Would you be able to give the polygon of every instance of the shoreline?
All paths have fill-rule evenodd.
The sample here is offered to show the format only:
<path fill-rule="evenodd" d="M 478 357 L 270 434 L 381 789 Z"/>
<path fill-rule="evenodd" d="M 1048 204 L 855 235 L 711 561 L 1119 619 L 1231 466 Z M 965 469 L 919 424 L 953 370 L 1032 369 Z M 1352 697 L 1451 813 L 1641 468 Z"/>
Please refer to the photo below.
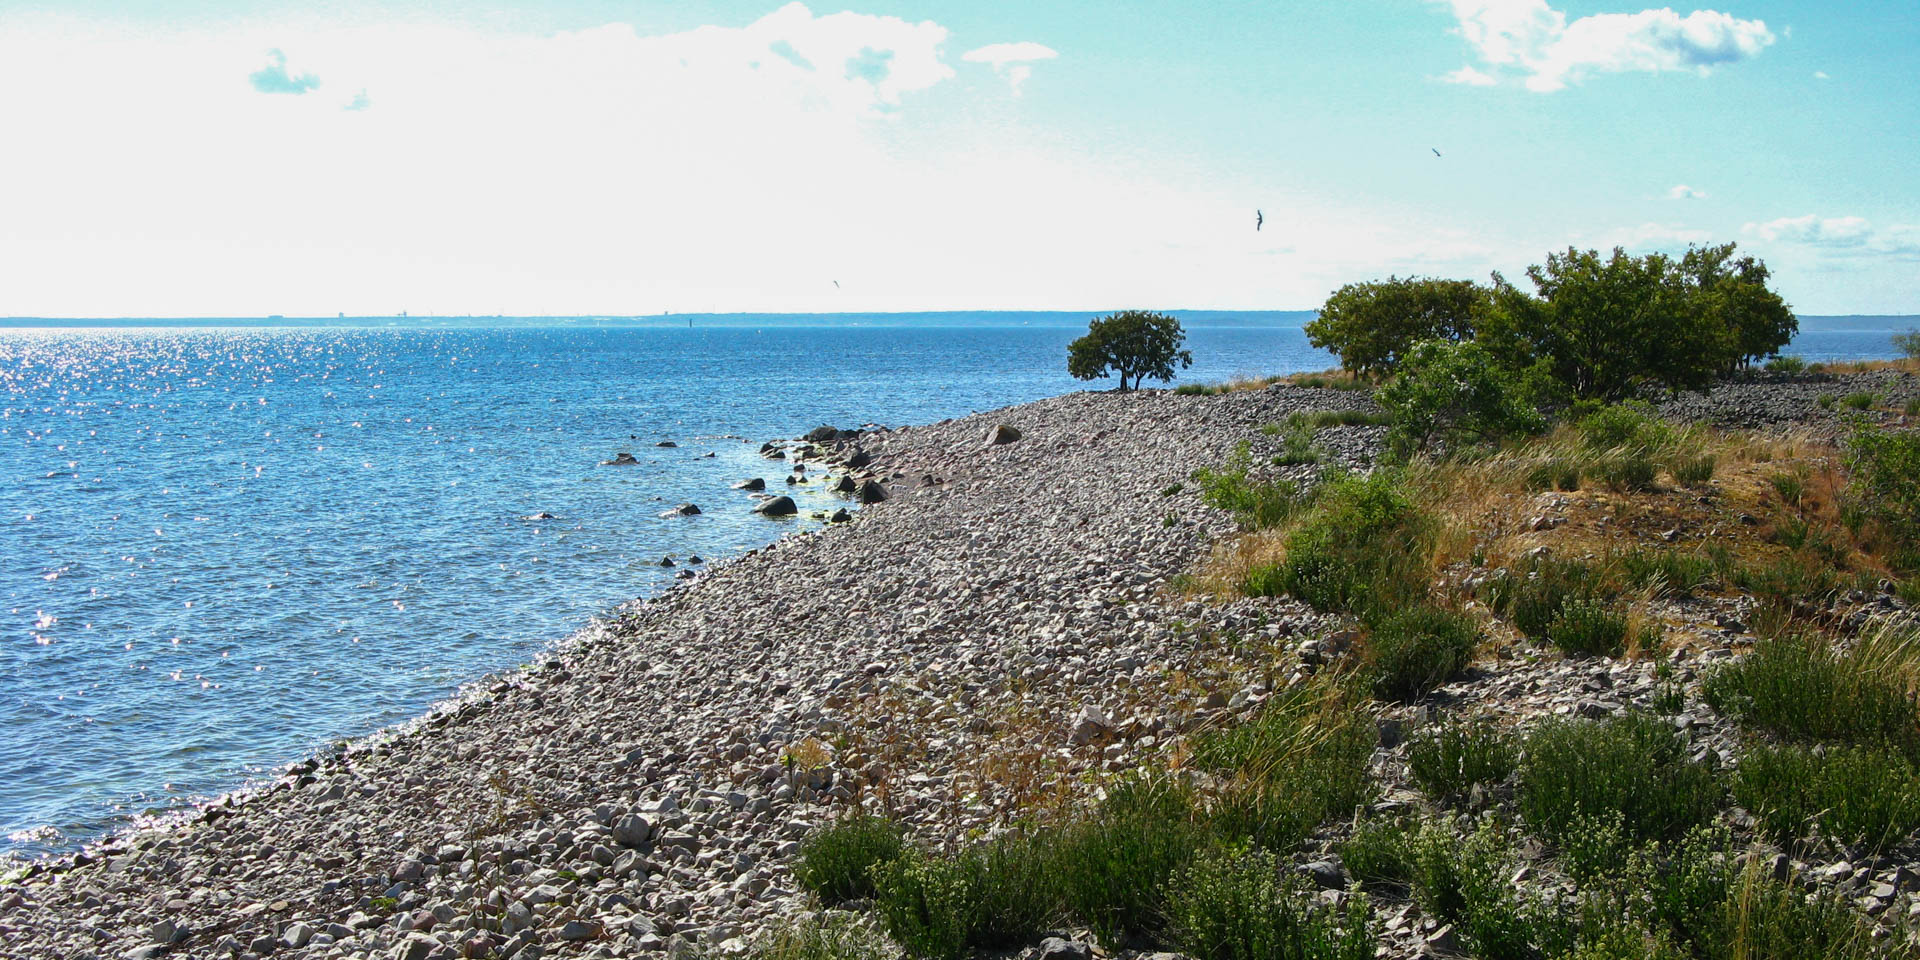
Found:
<path fill-rule="evenodd" d="M 494 953 L 599 956 L 666 950 L 676 942 L 723 951 L 805 898 L 793 890 L 786 866 L 810 827 L 863 798 L 884 802 L 928 840 L 989 827 L 1036 793 L 1130 766 L 1197 724 L 1255 707 L 1266 693 L 1257 686 L 1206 691 L 1190 715 L 1151 702 L 1149 677 L 1200 657 L 1199 636 L 1316 637 L 1337 624 L 1290 601 L 1189 601 L 1162 590 L 1235 529 L 1230 517 L 1176 487 L 1245 439 L 1262 459 L 1280 443 L 1257 428 L 1295 411 L 1371 407 L 1364 394 L 1280 386 L 1216 397 L 1084 392 L 861 437 L 892 495 L 846 524 L 781 537 L 580 629 L 527 668 L 478 679 L 427 713 L 301 763 L 249 795 L 228 795 L 174 822 L 116 836 L 0 890 L 8 935 L 25 934 L 39 956 L 121 955 L 426 957 L 485 938 Z M 988 737 L 1031 736 L 1036 771 L 1007 770 L 992 790 L 966 754 Z M 1326 435 L 1335 460 L 1364 464 L 1382 429 L 1344 426 Z M 781 761 L 811 748 L 827 755 L 799 777 Z M 1004 421 L 1025 434 L 1012 444 L 988 445 L 985 434 Z"/>

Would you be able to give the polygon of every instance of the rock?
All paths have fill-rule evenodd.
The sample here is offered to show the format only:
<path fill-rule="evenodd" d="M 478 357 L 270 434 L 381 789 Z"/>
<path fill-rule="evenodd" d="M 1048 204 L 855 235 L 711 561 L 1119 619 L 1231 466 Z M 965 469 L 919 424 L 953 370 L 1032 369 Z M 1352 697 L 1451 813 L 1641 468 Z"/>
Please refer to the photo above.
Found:
<path fill-rule="evenodd" d="M 302 922 L 293 922 L 281 933 L 280 942 L 287 947 L 296 949 L 306 946 L 313 936 L 313 931 L 308 925 Z"/>
<path fill-rule="evenodd" d="M 1002 423 L 996 425 L 989 430 L 986 436 L 986 443 L 991 446 L 1008 444 L 1023 439 L 1021 431 L 1010 425 Z"/>
<path fill-rule="evenodd" d="M 628 814 L 617 821 L 613 826 L 612 835 L 615 842 L 625 847 L 636 848 L 646 847 L 654 835 L 655 827 L 651 820 L 639 814 Z"/>
<path fill-rule="evenodd" d="M 1069 731 L 1069 741 L 1076 745 L 1083 745 L 1091 742 L 1111 729 L 1111 722 L 1101 710 L 1091 705 L 1085 705 L 1078 713 Z"/>
<path fill-rule="evenodd" d="M 658 565 L 662 567 L 674 567 L 676 564 L 674 560 L 669 556 L 663 556 L 659 562 Z"/>
<path fill-rule="evenodd" d="M 433 937 L 417 933 L 410 933 L 395 946 L 390 954 L 393 960 L 425 960 L 439 948 L 439 943 Z"/>
<path fill-rule="evenodd" d="M 1322 890 L 1342 890 L 1346 886 L 1344 874 L 1340 867 L 1329 861 L 1317 860 L 1297 867 L 1297 871 L 1313 880 Z"/>
<path fill-rule="evenodd" d="M 169 919 L 162 919 L 149 927 L 147 932 L 149 940 L 154 944 L 169 945 L 174 942 L 176 935 L 179 931 L 175 922 Z"/>
<path fill-rule="evenodd" d="M 663 440 L 655 444 L 656 447 L 661 448 L 677 448 L 677 443 L 669 440 Z"/>
<path fill-rule="evenodd" d="M 824 425 L 813 429 L 804 435 L 803 439 L 808 442 L 815 443 L 823 443 L 832 442 L 840 438 L 842 431 L 832 426 Z"/>
<path fill-rule="evenodd" d="M 766 486 L 764 479 L 756 477 L 734 483 L 731 489 L 749 491 L 763 491 Z"/>
<path fill-rule="evenodd" d="M 565 923 L 559 933 L 560 939 L 567 941 L 580 941 L 596 939 L 601 935 L 601 926 L 597 923 L 575 919 Z"/>
<path fill-rule="evenodd" d="M 861 482 L 855 492 L 856 499 L 863 504 L 869 504 L 887 500 L 889 495 L 887 489 L 877 481 L 870 478 Z"/>
<path fill-rule="evenodd" d="M 689 502 L 690 503 L 683 503 L 669 510 L 662 513 L 661 516 L 667 517 L 674 516 L 692 516 L 699 515 L 703 512 L 697 505 Z"/>
<path fill-rule="evenodd" d="M 871 455 L 865 450 L 856 448 L 847 455 L 843 462 L 845 469 L 856 470 L 868 466 L 872 461 Z"/>
<path fill-rule="evenodd" d="M 626 466 L 638 465 L 638 461 L 631 453 L 622 451 L 616 454 L 613 459 L 601 462 L 601 465 Z"/>
<path fill-rule="evenodd" d="M 791 497 L 785 496 L 777 496 L 764 501 L 753 508 L 753 512 L 766 516 L 773 517 L 788 516 L 798 513 L 797 508 Z"/>
<path fill-rule="evenodd" d="M 844 508 L 839 508 L 829 518 L 829 522 L 834 523 L 843 523 L 851 521 L 851 514 Z"/>
<path fill-rule="evenodd" d="M 1035 955 L 1035 960 L 1090 960 L 1092 955 L 1089 943 L 1049 936 L 1042 941 Z"/>
<path fill-rule="evenodd" d="M 789 474 L 784 478 L 786 485 L 794 485 L 799 482 L 795 475 Z"/>
<path fill-rule="evenodd" d="M 834 492 L 841 493 L 853 493 L 857 488 L 857 483 L 851 476 L 842 474 L 829 488 Z"/>

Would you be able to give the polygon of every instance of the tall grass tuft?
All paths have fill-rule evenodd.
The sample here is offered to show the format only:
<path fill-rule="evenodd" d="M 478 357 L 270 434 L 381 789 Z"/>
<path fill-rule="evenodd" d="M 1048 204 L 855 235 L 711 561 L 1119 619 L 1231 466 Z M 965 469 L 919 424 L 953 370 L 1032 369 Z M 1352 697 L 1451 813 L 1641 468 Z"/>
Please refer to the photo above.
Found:
<path fill-rule="evenodd" d="M 1422 696 L 1450 680 L 1471 662 L 1478 634 L 1470 617 L 1426 602 L 1378 614 L 1367 641 L 1367 667 L 1373 678 L 1374 695 L 1391 700 L 1410 700 Z"/>
<path fill-rule="evenodd" d="M 793 870 L 795 879 L 801 888 L 813 893 L 824 905 L 833 906 L 850 900 L 869 898 L 876 894 L 870 868 L 897 858 L 905 847 L 898 824 L 883 817 L 856 815 L 816 830 L 803 841 Z"/>
<path fill-rule="evenodd" d="M 1665 721 L 1646 715 L 1628 714 L 1601 721 L 1551 719 L 1538 726 L 1528 738 L 1520 773 L 1519 807 L 1523 817 L 1545 837 L 1558 840 L 1582 817 L 1619 814 L 1635 840 L 1672 840 L 1711 818 L 1724 800 L 1724 788 L 1714 768 L 1689 760 L 1687 747 Z"/>
<path fill-rule="evenodd" d="M 1467 796 L 1476 785 L 1491 786 L 1505 781 L 1517 768 L 1520 755 L 1519 745 L 1513 736 L 1486 719 L 1437 725 L 1415 735 L 1408 743 L 1407 756 L 1410 772 L 1416 784 L 1433 799 L 1443 803 Z"/>
<path fill-rule="evenodd" d="M 813 918 L 800 919 L 773 929 L 753 943 L 748 955 L 753 960 L 892 960 L 897 954 L 870 922 L 856 914 L 836 912 Z"/>
<path fill-rule="evenodd" d="M 1176 873 L 1170 885 L 1168 910 L 1172 940 L 1182 953 L 1200 960 L 1372 960 L 1375 948 L 1364 897 L 1355 898 L 1339 909 L 1318 905 L 1296 876 L 1280 874 L 1277 860 L 1269 851 L 1224 849 L 1207 852 Z"/>
<path fill-rule="evenodd" d="M 1702 695 L 1709 705 L 1747 726 L 1790 738 L 1848 743 L 1889 742 L 1912 754 L 1920 744 L 1920 702 L 1914 695 L 1914 660 L 1919 653 L 1910 626 L 1890 622 L 1865 636 L 1853 652 L 1842 652 L 1818 635 L 1786 634 L 1762 638 L 1744 658 L 1711 671 L 1703 680 Z"/>
<path fill-rule="evenodd" d="M 1788 846 L 1817 834 L 1840 843 L 1884 850 L 1908 838 L 1920 825 L 1920 772 L 1908 759 L 1896 751 L 1877 746 L 1833 747 L 1821 752 L 1795 745 L 1751 749 L 1742 756 L 1734 777 L 1733 798 L 1759 818 L 1761 827 L 1775 842 Z"/>
<path fill-rule="evenodd" d="M 1226 835 L 1247 839 L 1273 849 L 1290 849 L 1328 819 L 1348 816 L 1374 799 L 1378 789 L 1367 768 L 1379 735 L 1370 715 L 1358 706 L 1358 697 L 1342 678 L 1329 678 L 1273 696 L 1254 719 L 1232 729 L 1195 738 L 1194 763 L 1223 775 L 1229 784 L 1210 811 L 1210 826 Z"/>
<path fill-rule="evenodd" d="M 1052 858 L 1062 901 L 1070 915 L 1091 929 L 1103 943 L 1117 946 L 1132 938 L 1144 938 L 1156 933 L 1165 925 L 1167 882 L 1205 845 L 1207 837 L 1194 818 L 1193 797 L 1182 786 L 1140 777 L 1117 785 L 1093 816 L 1063 829 Z"/>

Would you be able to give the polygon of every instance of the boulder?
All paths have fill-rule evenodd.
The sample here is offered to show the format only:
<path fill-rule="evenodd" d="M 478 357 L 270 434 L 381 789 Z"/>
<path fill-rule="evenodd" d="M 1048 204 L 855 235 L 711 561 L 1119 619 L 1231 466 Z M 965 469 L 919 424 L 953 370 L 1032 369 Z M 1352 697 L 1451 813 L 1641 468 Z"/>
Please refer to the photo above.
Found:
<path fill-rule="evenodd" d="M 760 478 L 753 478 L 734 483 L 731 487 L 736 490 L 757 491 L 764 490 L 766 485 L 764 479 Z"/>
<path fill-rule="evenodd" d="M 855 492 L 856 497 L 863 505 L 883 501 L 888 498 L 888 490 L 877 481 L 870 478 L 860 482 Z"/>
<path fill-rule="evenodd" d="M 1003 423 L 996 425 L 987 432 L 986 440 L 988 445 L 1003 445 L 1017 441 L 1022 438 L 1022 433 L 1016 428 Z"/>
<path fill-rule="evenodd" d="M 857 488 L 857 484 L 849 475 L 841 475 L 834 483 L 830 485 L 830 489 L 839 493 L 853 493 Z"/>
<path fill-rule="evenodd" d="M 862 449 L 855 449 L 844 459 L 844 466 L 848 469 L 858 469 L 869 465 L 872 461 L 872 456 Z"/>
<path fill-rule="evenodd" d="M 673 441 L 668 440 L 664 441 L 656 442 L 655 446 L 659 448 L 677 448 L 677 443 Z"/>
<path fill-rule="evenodd" d="M 676 564 L 674 560 L 669 556 L 663 556 L 658 565 L 662 567 L 674 567 Z"/>
<path fill-rule="evenodd" d="M 753 508 L 756 513 L 771 517 L 788 516 L 798 513 L 797 508 L 791 497 L 779 496 L 765 500 Z"/>
<path fill-rule="evenodd" d="M 623 466 L 638 465 L 637 459 L 629 452 L 621 451 L 613 459 L 601 462 L 601 465 Z"/>
<path fill-rule="evenodd" d="M 818 443 L 832 442 L 840 438 L 842 431 L 832 426 L 823 425 L 808 432 L 803 439 L 809 442 Z"/>
<path fill-rule="evenodd" d="M 680 504 L 662 515 L 694 516 L 702 513 L 701 509 L 695 504 L 689 502 Z"/>
<path fill-rule="evenodd" d="M 851 514 L 844 508 L 840 508 L 833 513 L 829 519 L 829 522 L 836 523 L 843 523 L 851 520 Z"/>
<path fill-rule="evenodd" d="M 638 814 L 629 814 L 622 817 L 613 824 L 612 835 L 615 842 L 625 847 L 636 848 L 645 847 L 653 837 L 654 826 L 648 818 Z"/>

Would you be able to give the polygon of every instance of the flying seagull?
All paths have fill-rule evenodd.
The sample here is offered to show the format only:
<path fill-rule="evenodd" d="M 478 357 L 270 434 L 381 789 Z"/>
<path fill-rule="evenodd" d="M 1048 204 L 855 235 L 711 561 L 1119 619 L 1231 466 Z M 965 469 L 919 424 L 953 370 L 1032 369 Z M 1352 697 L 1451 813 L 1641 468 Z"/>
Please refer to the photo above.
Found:
<path fill-rule="evenodd" d="M 1264 221 L 1263 213 L 1257 209 L 1256 212 L 1256 231 L 1259 231 Z"/>
<path fill-rule="evenodd" d="M 1435 148 L 1430 148 L 1436 157 L 1440 157 L 1443 155 Z"/>
<path fill-rule="evenodd" d="M 836 280 L 835 280 L 831 282 L 833 282 L 837 290 L 840 288 L 840 283 Z"/>

